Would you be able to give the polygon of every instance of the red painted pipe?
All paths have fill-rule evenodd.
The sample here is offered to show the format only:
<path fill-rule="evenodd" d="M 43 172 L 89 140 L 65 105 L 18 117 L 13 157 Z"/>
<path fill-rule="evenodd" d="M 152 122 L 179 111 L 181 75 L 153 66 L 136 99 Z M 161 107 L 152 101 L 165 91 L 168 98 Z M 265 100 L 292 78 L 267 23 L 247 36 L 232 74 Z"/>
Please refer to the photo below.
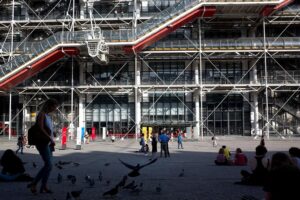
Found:
<path fill-rule="evenodd" d="M 2 90 L 6 91 L 19 84 L 31 77 L 33 76 L 42 70 L 46 69 L 48 66 L 62 58 L 66 55 L 72 56 L 73 55 L 78 55 L 80 51 L 76 48 L 67 47 L 69 48 L 62 48 L 55 50 L 31 65 L 30 67 L 25 68 L 9 77 L 7 79 L 0 83 L 0 90 Z"/>
<path fill-rule="evenodd" d="M 155 33 L 144 40 L 133 46 L 126 46 L 122 49 L 127 53 L 139 52 L 148 46 L 159 40 L 175 30 L 193 20 L 199 17 L 210 17 L 214 15 L 216 11 L 216 7 L 202 7 L 198 9 L 189 13 L 175 22 L 164 28 Z"/>
<path fill-rule="evenodd" d="M 261 12 L 261 15 L 265 17 L 265 16 L 269 16 L 274 12 L 286 6 L 287 6 L 293 2 L 295 0 L 286 0 L 281 3 L 275 6 L 265 6 Z"/>

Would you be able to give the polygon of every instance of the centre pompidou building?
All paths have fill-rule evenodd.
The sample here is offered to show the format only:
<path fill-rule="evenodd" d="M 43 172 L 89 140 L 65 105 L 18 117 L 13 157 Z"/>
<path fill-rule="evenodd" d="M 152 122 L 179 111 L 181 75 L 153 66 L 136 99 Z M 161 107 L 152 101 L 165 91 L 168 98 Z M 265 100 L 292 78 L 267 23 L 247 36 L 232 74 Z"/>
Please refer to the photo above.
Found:
<path fill-rule="evenodd" d="M 282 137 L 299 135 L 300 131 L 300 98 L 299 94 L 300 68 L 299 54 L 300 48 L 300 2 L 291 0 L 0 0 L 0 130 L 2 135 L 17 135 L 26 132 L 34 121 L 40 106 L 46 98 L 55 98 L 61 103 L 54 120 L 58 131 L 63 127 L 68 127 L 72 133 L 77 126 L 89 132 L 93 131 L 102 136 L 112 134 L 122 137 L 136 137 L 142 132 L 149 135 L 163 128 L 169 131 L 183 130 L 188 138 L 200 138 L 213 135 L 274 135 Z"/>

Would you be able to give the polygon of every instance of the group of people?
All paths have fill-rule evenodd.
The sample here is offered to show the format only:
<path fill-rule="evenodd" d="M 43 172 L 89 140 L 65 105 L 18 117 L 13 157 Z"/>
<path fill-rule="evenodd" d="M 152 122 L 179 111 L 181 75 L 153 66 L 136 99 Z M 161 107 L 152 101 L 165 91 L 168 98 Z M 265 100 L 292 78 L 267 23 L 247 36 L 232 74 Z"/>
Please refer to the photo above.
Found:
<path fill-rule="evenodd" d="M 267 152 L 267 148 L 263 145 L 259 144 L 256 148 L 255 152 L 254 161 L 250 166 L 251 170 L 250 172 L 243 170 L 241 171 L 242 179 L 240 184 L 251 185 L 257 185 L 262 186 L 265 193 L 265 200 L 279 200 L 286 199 L 293 200 L 299 199 L 298 192 L 297 190 L 299 186 L 300 174 L 300 149 L 296 147 L 291 147 L 289 150 L 289 154 L 281 152 L 277 152 L 273 154 L 271 160 L 266 156 Z"/>
<path fill-rule="evenodd" d="M 229 148 L 224 145 L 219 150 L 215 163 L 217 165 L 237 165 L 241 166 L 245 165 L 249 165 L 250 171 L 245 170 L 241 170 L 241 181 L 235 184 L 249 185 L 253 185 L 262 186 L 265 193 L 264 200 L 281 200 L 285 199 L 294 200 L 299 199 L 298 191 L 300 176 L 300 149 L 296 147 L 292 147 L 289 149 L 289 153 L 277 152 L 273 154 L 270 160 L 267 155 L 268 151 L 265 145 L 264 137 L 262 137 L 259 145 L 255 149 L 255 153 L 254 157 L 248 160 L 247 156 L 242 152 L 241 148 L 237 148 L 235 152 L 234 159 L 231 159 L 231 154 Z"/>
<path fill-rule="evenodd" d="M 220 148 L 216 158 L 215 163 L 217 165 L 236 165 L 240 166 L 247 165 L 248 160 L 247 156 L 243 153 L 241 148 L 238 148 L 236 149 L 234 159 L 231 158 L 231 153 L 229 148 L 225 145 L 223 145 L 222 148 Z"/>
<path fill-rule="evenodd" d="M 167 134 L 165 130 L 161 130 L 157 138 L 157 134 L 153 134 L 150 139 L 152 148 L 152 155 L 156 154 L 157 152 L 157 143 L 160 142 L 161 146 L 160 158 L 161 157 L 163 156 L 163 153 L 165 157 L 170 157 L 169 146 L 169 142 L 172 138 L 172 136 Z M 139 143 L 141 147 L 140 152 L 144 152 L 147 155 L 149 151 L 149 146 L 146 142 L 143 134 L 141 134 L 140 141 Z M 183 149 L 183 137 L 181 133 L 178 133 L 177 136 L 178 149 Z"/>

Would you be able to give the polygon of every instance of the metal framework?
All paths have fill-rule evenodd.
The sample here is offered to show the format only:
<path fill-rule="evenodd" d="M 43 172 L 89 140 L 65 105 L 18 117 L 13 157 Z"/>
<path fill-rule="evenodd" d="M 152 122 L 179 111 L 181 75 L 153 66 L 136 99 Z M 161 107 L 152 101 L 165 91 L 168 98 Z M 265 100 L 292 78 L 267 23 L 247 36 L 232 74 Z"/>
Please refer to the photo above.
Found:
<path fill-rule="evenodd" d="M 1 98 L 9 98 L 8 136 L 10 140 L 12 133 L 12 122 L 22 115 L 23 126 L 16 127 L 18 134 L 27 130 L 25 117 L 29 103 L 39 96 L 46 98 L 54 94 L 66 94 L 70 100 L 70 116 L 62 115 L 68 123 L 71 133 L 74 134 L 74 127 L 86 127 L 86 111 L 100 95 L 106 95 L 122 110 L 122 106 L 114 97 L 119 96 L 126 96 L 134 99 L 134 117 L 127 111 L 128 123 L 134 123 L 126 131 L 125 135 L 134 132 L 137 139 L 142 127 L 144 115 L 141 110 L 143 97 L 152 94 L 156 98 L 148 109 L 149 113 L 153 112 L 161 99 L 167 94 L 172 94 L 176 100 L 190 113 L 193 119 L 188 121 L 194 132 L 189 136 L 203 139 L 205 135 L 213 135 L 217 134 L 208 125 L 208 121 L 231 95 L 236 94 L 242 96 L 243 101 L 250 105 L 251 134 L 255 136 L 263 134 L 269 138 L 271 132 L 282 137 L 289 135 L 299 134 L 300 122 L 291 128 L 285 126 L 281 131 L 277 127 L 285 123 L 279 115 L 283 110 L 295 121 L 299 121 L 298 110 L 293 113 L 289 107 L 289 102 L 299 94 L 300 71 L 296 65 L 294 70 L 288 70 L 291 68 L 280 63 L 279 59 L 296 59 L 300 50 L 300 33 L 290 28 L 299 26 L 299 4 L 295 3 L 289 6 L 285 5 L 293 1 L 275 0 L 256 1 L 224 0 L 215 0 L 199 1 L 196 6 L 188 7 L 189 0 L 177 1 L 184 2 L 188 13 L 195 10 L 204 5 L 215 7 L 216 14 L 208 18 L 198 17 L 182 29 L 189 29 L 195 32 L 194 36 L 184 34 L 184 39 L 172 41 L 172 37 L 148 46 L 163 37 L 158 36 L 148 44 L 146 49 L 137 51 L 133 50 L 133 54 L 125 54 L 123 48 L 143 41 L 162 30 L 171 29 L 175 22 L 182 18 L 185 14 L 163 21 L 161 25 L 151 27 L 149 31 L 139 36 L 137 32 L 150 25 L 149 20 L 157 18 L 151 16 L 162 16 L 167 11 L 159 9 L 163 2 L 169 2 L 167 10 L 172 10 L 175 1 L 168 1 L 158 0 L 152 1 L 157 13 L 142 12 L 146 1 L 141 0 L 119 1 L 112 2 L 112 8 L 105 14 L 96 9 L 97 5 L 105 2 L 95 0 L 91 1 L 81 0 L 79 6 L 72 0 L 45 1 L 54 6 L 43 14 L 37 12 L 26 0 L 14 0 L 10 1 L 2 1 L 1 4 L 11 10 L 11 19 L 0 20 L 0 56 L 3 64 L 11 62 L 19 63 L 14 60 L 27 51 L 19 48 L 37 38 L 39 34 L 54 35 L 60 33 L 62 39 L 54 46 L 49 46 L 55 49 L 62 48 L 62 53 L 66 47 L 75 47 L 80 49 L 80 55 L 69 54 L 71 66 L 71 85 L 49 85 L 51 78 L 55 76 L 60 67 L 53 71 L 50 77 L 38 84 L 33 77 L 28 81 L 32 84 L 19 85 L 1 93 Z M 185 66 L 181 68 L 173 79 L 167 82 L 149 63 L 156 60 L 169 61 L 185 60 Z M 102 65 L 110 65 L 109 61 L 122 64 L 106 83 L 101 82 L 89 69 L 94 62 L 90 57 L 98 57 L 96 61 Z M 245 72 L 233 82 L 224 72 L 218 61 L 240 61 Z M 210 29 L 223 30 L 240 30 L 240 38 L 210 38 L 206 34 Z M 134 72 L 134 82 L 129 84 L 112 84 L 121 74 L 129 62 Z M 204 113 L 206 100 L 209 94 L 222 94 L 223 96 L 209 113 Z M 208 64 L 212 66 L 212 70 L 220 75 L 221 83 L 205 83 L 205 71 Z M 160 84 L 142 84 L 141 65 L 154 75 Z M 22 69 L 28 69 L 38 60 L 53 51 L 51 48 L 32 58 L 28 58 L 30 62 L 22 62 Z M 194 74 L 194 81 L 182 84 L 177 81 L 191 68 Z M 64 15 L 57 20 L 50 16 L 63 3 L 67 5 L 64 9 Z M 193 109 L 183 101 L 180 94 L 193 96 Z M 24 19 L 16 19 L 16 6 L 27 12 Z M 269 62 L 279 69 L 277 77 L 284 77 L 282 81 L 270 79 L 275 77 Z M 13 108 L 12 100 L 13 96 L 23 100 L 21 107 Z M 275 94 L 286 94 L 286 98 L 270 103 Z M 132 12 L 127 13 L 119 13 L 123 5 L 130 5 Z M 258 63 L 262 63 L 261 76 L 258 80 Z M 6 76 L 5 69 L 1 67 L 2 73 L 0 79 Z M 75 68 L 78 64 L 79 73 L 75 76 Z M 92 78 L 92 84 L 85 83 L 88 78 Z M 21 35 L 21 39 L 15 43 L 17 35 Z M 123 29 L 127 31 L 125 39 L 123 37 Z M 135 41 L 128 39 L 131 33 Z M 118 37 L 115 41 L 114 32 L 117 32 Z M 276 32 L 271 32 L 276 24 Z M 35 18 L 30 20 L 29 13 Z M 288 7 L 276 7 L 283 4 Z M 88 32 L 83 35 L 80 31 Z M 263 124 L 259 125 L 259 118 Z M 17 110 L 13 115 L 13 109 Z M 165 31 L 162 36 L 166 36 Z M 257 36 L 257 32 L 262 35 Z M 245 79 L 250 76 L 250 80 Z M 1 132 L 7 130 L 3 128 Z"/>

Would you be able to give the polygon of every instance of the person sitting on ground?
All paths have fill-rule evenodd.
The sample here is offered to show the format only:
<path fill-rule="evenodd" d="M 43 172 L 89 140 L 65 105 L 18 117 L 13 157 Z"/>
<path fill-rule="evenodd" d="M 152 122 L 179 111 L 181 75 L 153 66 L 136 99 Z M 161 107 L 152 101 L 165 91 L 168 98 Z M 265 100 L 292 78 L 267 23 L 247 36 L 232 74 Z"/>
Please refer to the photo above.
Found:
<path fill-rule="evenodd" d="M 247 162 L 248 160 L 246 156 L 242 151 L 241 148 L 237 148 L 236 151 L 234 163 L 234 165 L 236 165 L 240 166 L 247 165 Z"/>
<path fill-rule="evenodd" d="M 300 170 L 300 149 L 296 147 L 292 147 L 289 149 L 289 153 L 291 157 L 291 159 L 295 166 L 297 166 Z"/>
<path fill-rule="evenodd" d="M 231 155 L 230 151 L 228 147 L 225 146 L 227 145 L 223 145 L 222 147 L 224 150 L 224 154 L 228 162 L 229 161 L 231 160 Z"/>
<path fill-rule="evenodd" d="M 281 152 L 277 152 L 272 156 L 271 165 L 271 169 L 267 176 L 266 182 L 263 188 L 265 192 L 265 200 L 299 200 L 299 192 L 298 192 L 300 176 L 300 170 L 293 164 L 291 160 L 287 154 Z"/>
<path fill-rule="evenodd" d="M 216 165 L 228 165 L 228 161 L 225 156 L 224 152 L 224 148 L 220 148 L 217 156 L 215 162 Z"/>
<path fill-rule="evenodd" d="M 269 163 L 270 162 L 268 158 L 266 158 L 267 150 L 265 146 L 262 146 L 260 145 L 256 147 L 256 151 L 254 159 L 250 160 L 252 162 L 248 163 L 250 164 L 251 172 L 249 172 L 245 170 L 241 170 L 242 180 L 243 181 L 239 182 L 240 184 L 249 185 L 262 185 L 264 184 L 267 173 L 268 173 Z"/>
<path fill-rule="evenodd" d="M 31 181 L 34 179 L 31 177 L 27 174 L 25 174 L 25 169 L 22 160 L 17 156 L 13 150 L 9 149 L 7 149 L 3 154 L 1 159 L 0 164 L 3 168 L 0 174 L 0 181 Z"/>

